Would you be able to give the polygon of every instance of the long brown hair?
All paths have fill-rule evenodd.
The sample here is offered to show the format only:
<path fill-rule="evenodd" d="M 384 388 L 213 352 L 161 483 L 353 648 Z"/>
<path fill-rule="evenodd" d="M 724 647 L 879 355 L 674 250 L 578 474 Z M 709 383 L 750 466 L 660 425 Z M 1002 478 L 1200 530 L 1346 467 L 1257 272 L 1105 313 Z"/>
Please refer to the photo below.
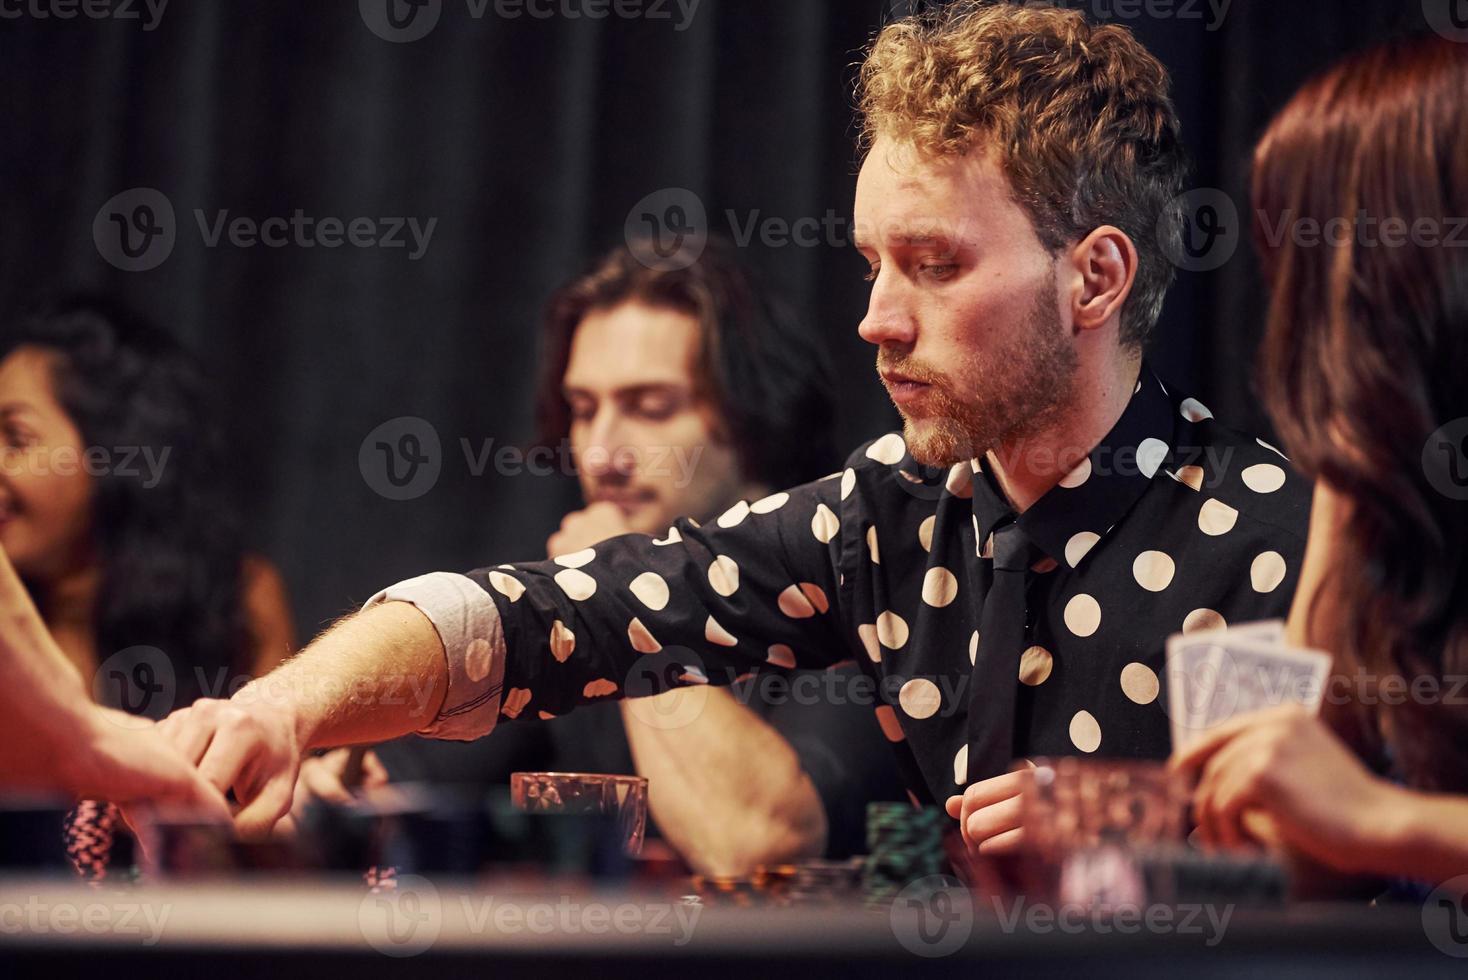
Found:
<path fill-rule="evenodd" d="M 1336 558 L 1308 615 L 1310 639 L 1337 654 L 1337 673 L 1351 681 L 1352 702 L 1331 716 L 1353 745 L 1391 760 L 1408 782 L 1425 789 L 1468 789 L 1468 694 L 1441 682 L 1436 696 L 1411 696 L 1394 706 L 1379 684 L 1384 678 L 1462 676 L 1468 667 L 1468 496 L 1442 491 L 1430 438 L 1445 425 L 1468 418 L 1468 143 L 1468 48 L 1434 35 L 1384 43 L 1346 59 L 1307 84 L 1275 119 L 1255 152 L 1253 191 L 1254 235 L 1272 295 L 1262 362 L 1265 400 L 1295 464 L 1345 499 Z"/>
<path fill-rule="evenodd" d="M 540 443 L 554 447 L 569 435 L 571 411 L 562 389 L 575 332 L 587 314 L 634 301 L 687 314 L 697 321 L 700 340 L 692 369 L 697 397 L 713 405 L 718 422 L 717 436 L 737 452 L 743 477 L 772 487 L 793 486 L 825 475 L 839 460 L 835 444 L 835 393 L 831 362 L 815 329 L 772 294 L 737 256 L 733 242 L 710 235 L 680 261 L 658 264 L 653 243 L 637 240 L 613 248 L 553 296 L 546 309 L 536 412 Z"/>

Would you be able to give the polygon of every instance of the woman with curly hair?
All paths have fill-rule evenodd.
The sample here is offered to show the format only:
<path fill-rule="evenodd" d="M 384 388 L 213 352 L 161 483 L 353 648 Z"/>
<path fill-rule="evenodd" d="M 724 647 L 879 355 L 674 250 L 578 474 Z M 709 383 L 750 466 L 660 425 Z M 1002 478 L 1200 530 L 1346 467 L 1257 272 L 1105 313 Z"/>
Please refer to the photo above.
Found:
<path fill-rule="evenodd" d="M 127 313 L 93 301 L 73 301 L 21 319 L 0 340 L 0 540 L 61 648 L 86 679 L 114 654 L 141 646 L 157 648 L 173 668 L 177 701 L 184 703 L 278 664 L 294 647 L 293 627 L 281 578 L 268 562 L 245 552 L 225 467 L 223 439 L 210 421 L 206 378 L 192 358 L 167 335 Z M 112 693 L 102 677 L 98 693 Z"/>

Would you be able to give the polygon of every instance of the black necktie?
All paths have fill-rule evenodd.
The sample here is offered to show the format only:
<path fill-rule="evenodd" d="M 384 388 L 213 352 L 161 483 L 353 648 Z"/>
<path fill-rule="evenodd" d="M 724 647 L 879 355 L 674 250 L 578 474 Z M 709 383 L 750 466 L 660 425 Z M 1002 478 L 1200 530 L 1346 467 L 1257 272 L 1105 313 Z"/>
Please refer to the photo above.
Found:
<path fill-rule="evenodd" d="M 1035 551 L 1023 531 L 1011 520 L 996 527 L 992 535 L 993 577 L 981 612 L 978 648 L 970 693 L 968 780 L 972 783 L 1008 772 L 1014 757 L 1015 722 L 1019 669 L 1026 639 L 1026 582 Z"/>

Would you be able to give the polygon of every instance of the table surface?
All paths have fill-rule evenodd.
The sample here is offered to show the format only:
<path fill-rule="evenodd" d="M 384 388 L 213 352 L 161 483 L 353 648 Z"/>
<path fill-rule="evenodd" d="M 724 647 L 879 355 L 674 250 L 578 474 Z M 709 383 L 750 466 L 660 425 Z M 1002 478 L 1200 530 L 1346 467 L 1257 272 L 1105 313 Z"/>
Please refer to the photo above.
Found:
<path fill-rule="evenodd" d="M 0 879 L 0 965 L 9 976 L 115 976 L 302 977 L 349 971 L 351 977 L 459 976 L 468 970 L 494 977 L 582 976 L 593 970 L 596 979 L 696 972 L 700 976 L 891 976 L 894 971 L 971 977 L 1184 976 L 1189 980 L 1218 976 L 1379 977 L 1390 971 L 1411 975 L 1468 977 L 1468 960 L 1442 950 L 1468 955 L 1468 941 L 1437 934 L 1420 909 L 1314 905 L 1264 909 L 1154 906 L 1131 918 L 1108 920 L 1071 911 L 974 899 L 971 904 L 877 912 L 855 907 L 736 908 L 693 904 L 662 894 L 579 890 L 505 894 L 466 884 L 407 880 L 395 895 L 371 895 L 358 883 L 229 882 L 98 890 L 50 879 Z"/>

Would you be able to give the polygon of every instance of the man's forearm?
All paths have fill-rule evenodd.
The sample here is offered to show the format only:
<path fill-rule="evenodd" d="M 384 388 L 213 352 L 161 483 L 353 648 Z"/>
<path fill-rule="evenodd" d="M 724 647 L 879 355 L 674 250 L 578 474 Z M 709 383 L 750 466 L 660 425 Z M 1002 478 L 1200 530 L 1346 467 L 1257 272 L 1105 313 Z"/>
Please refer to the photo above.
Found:
<path fill-rule="evenodd" d="M 700 872 L 720 874 L 748 874 L 755 866 L 819 857 L 825 850 L 827 821 L 822 800 L 787 740 L 724 689 L 699 688 L 672 692 L 639 703 L 623 702 L 624 721 L 637 770 L 649 779 L 650 812 L 669 841 Z M 696 716 L 682 725 L 680 715 L 695 708 Z M 701 707 L 689 702 L 703 698 Z"/>
<path fill-rule="evenodd" d="M 243 707 L 287 711 L 302 750 L 382 741 L 423 730 L 433 723 L 442 708 L 448 686 L 444 647 L 432 622 L 411 603 L 387 601 L 342 620 L 277 669 L 244 687 L 233 699 Z"/>

